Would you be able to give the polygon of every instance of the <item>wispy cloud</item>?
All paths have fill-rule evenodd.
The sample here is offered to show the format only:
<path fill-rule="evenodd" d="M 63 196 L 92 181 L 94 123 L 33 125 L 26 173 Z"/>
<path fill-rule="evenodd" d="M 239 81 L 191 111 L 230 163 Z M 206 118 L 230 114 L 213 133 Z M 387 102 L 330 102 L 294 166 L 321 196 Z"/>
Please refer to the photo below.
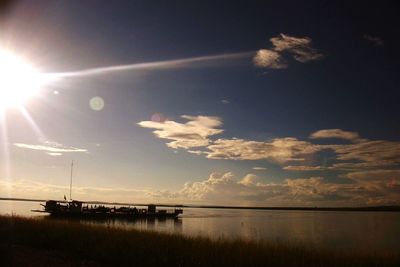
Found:
<path fill-rule="evenodd" d="M 303 63 L 322 59 L 324 55 L 316 49 L 312 47 L 312 39 L 308 37 L 295 37 L 280 33 L 281 34 L 275 37 L 269 38 L 272 44 L 272 48 L 266 49 L 259 49 L 253 59 L 255 66 L 264 68 L 279 69 L 283 69 L 288 67 L 288 64 L 285 58 L 285 53 L 291 54 L 296 61 Z"/>
<path fill-rule="evenodd" d="M 312 166 L 294 165 L 291 165 L 283 167 L 284 170 L 295 171 L 313 171 L 322 170 L 326 170 L 326 167 L 322 166 Z"/>
<path fill-rule="evenodd" d="M 307 171 L 330 170 L 352 171 L 357 170 L 370 170 L 384 168 L 400 168 L 400 142 L 381 140 L 370 140 L 359 138 L 358 134 L 354 132 L 355 140 L 358 142 L 346 144 L 319 145 L 320 151 L 329 150 L 335 153 L 335 156 L 331 158 L 331 164 L 327 164 L 314 166 L 290 165 L 283 168 L 284 170 L 295 171 Z M 351 137 L 350 140 L 354 140 Z"/>
<path fill-rule="evenodd" d="M 311 139 L 319 139 L 334 138 L 347 140 L 354 141 L 360 140 L 360 137 L 358 133 L 354 132 L 346 131 L 339 129 L 323 129 L 325 130 L 320 130 L 313 133 L 310 136 Z"/>
<path fill-rule="evenodd" d="M 269 141 L 256 141 L 241 139 L 219 139 L 215 141 L 207 147 L 208 151 L 206 152 L 207 158 L 216 159 L 247 160 L 260 160 L 265 159 L 280 163 L 291 161 L 303 160 L 303 156 L 305 155 L 314 153 L 320 150 L 319 145 L 314 145 L 306 141 L 301 141 L 295 138 L 277 138 Z"/>
<path fill-rule="evenodd" d="M 367 169 L 380 168 L 393 166 L 397 163 L 392 161 L 394 160 L 378 160 L 378 161 L 358 162 L 342 162 L 331 164 L 333 165 L 329 168 L 335 170 L 358 170 L 363 169 L 361 170 Z"/>
<path fill-rule="evenodd" d="M 345 175 L 345 177 L 358 181 L 364 182 L 367 181 L 378 181 L 386 183 L 388 183 L 393 180 L 398 180 L 400 183 L 400 170 L 390 170 L 376 169 L 378 170 L 373 170 L 361 171 L 351 172 Z"/>
<path fill-rule="evenodd" d="M 51 142 L 47 141 L 42 144 L 30 144 L 18 143 L 14 143 L 14 146 L 21 148 L 35 150 L 39 151 L 43 151 L 52 156 L 59 156 L 63 154 L 61 153 L 83 152 L 88 152 L 88 150 L 86 149 L 79 148 L 73 147 L 69 147 L 55 142 Z"/>
<path fill-rule="evenodd" d="M 189 121 L 185 123 L 181 123 L 169 120 L 161 122 L 151 121 L 143 121 L 138 123 L 139 126 L 146 128 L 156 129 L 153 133 L 158 137 L 163 139 L 174 140 L 166 144 L 172 148 L 183 148 L 188 149 L 194 147 L 201 147 L 209 145 L 210 141 L 208 137 L 222 133 L 223 129 L 217 129 L 222 125 L 222 121 L 219 117 L 201 116 L 193 116 L 183 115 L 182 118 Z"/>
<path fill-rule="evenodd" d="M 372 36 L 368 34 L 364 34 L 363 37 L 366 40 L 372 43 L 376 46 L 383 46 L 384 44 L 383 38 L 382 40 L 381 38 L 376 36 Z"/>
<path fill-rule="evenodd" d="M 251 169 L 261 171 L 267 170 L 267 168 L 263 167 L 254 167 Z"/>
<path fill-rule="evenodd" d="M 59 156 L 64 155 L 62 153 L 48 152 L 47 154 L 51 156 Z"/>
<path fill-rule="evenodd" d="M 391 165 L 400 164 L 400 142 L 389 141 L 383 140 L 365 140 L 358 143 L 353 144 L 341 145 L 329 145 L 325 147 L 331 149 L 337 154 L 337 159 L 341 161 L 358 161 L 361 163 L 367 163 L 363 166 L 366 167 L 369 165 L 375 167 L 380 165 L 385 166 Z"/>

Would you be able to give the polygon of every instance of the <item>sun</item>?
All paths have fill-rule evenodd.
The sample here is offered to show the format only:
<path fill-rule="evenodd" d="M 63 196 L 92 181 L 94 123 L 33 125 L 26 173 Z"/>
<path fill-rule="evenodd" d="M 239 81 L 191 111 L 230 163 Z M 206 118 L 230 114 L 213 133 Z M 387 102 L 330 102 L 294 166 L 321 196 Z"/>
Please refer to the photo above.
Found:
<path fill-rule="evenodd" d="M 22 59 L 7 51 L 0 50 L 0 110 L 2 110 L 13 107 L 21 107 L 30 98 L 36 95 L 43 83 L 42 82 L 41 75 L 35 69 Z"/>

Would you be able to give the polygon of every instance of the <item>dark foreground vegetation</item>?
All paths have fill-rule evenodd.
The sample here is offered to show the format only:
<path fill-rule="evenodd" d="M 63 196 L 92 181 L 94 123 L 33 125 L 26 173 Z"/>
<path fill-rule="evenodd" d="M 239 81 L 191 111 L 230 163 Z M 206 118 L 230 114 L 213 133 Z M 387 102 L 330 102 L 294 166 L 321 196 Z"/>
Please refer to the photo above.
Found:
<path fill-rule="evenodd" d="M 336 253 L 303 246 L 278 243 L 268 243 L 224 240 L 214 241 L 204 238 L 192 238 L 175 235 L 117 229 L 100 226 L 94 226 L 82 225 L 77 222 L 73 222 L 0 216 L 0 266 L 400 266 L 400 256 L 391 254 L 370 254 L 359 252 L 350 252 Z"/>

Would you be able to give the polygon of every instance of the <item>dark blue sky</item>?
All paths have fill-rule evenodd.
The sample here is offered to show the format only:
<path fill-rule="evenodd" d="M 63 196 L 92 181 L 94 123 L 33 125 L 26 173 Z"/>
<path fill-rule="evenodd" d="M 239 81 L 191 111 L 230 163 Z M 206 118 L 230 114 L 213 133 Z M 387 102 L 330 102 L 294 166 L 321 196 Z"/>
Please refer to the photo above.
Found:
<path fill-rule="evenodd" d="M 276 4 L 263 1 L 235 3 L 221 1 L 217 3 L 202 2 L 194 4 L 182 1 L 163 3 L 152 1 L 140 3 L 133 1 L 102 2 L 96 1 L 85 1 L 81 4 L 62 2 L 46 7 L 39 12 L 49 16 L 41 19 L 72 40 L 61 57 L 68 57 L 71 62 L 66 68 L 73 69 L 81 66 L 92 67 L 91 63 L 116 64 L 182 58 L 205 55 L 256 50 L 267 46 L 269 38 L 281 33 L 297 36 L 309 36 L 313 42 L 326 56 L 325 60 L 309 65 L 295 65 L 284 71 L 274 71 L 262 76 L 263 71 L 246 71 L 230 67 L 221 70 L 209 69 L 170 76 L 165 79 L 176 79 L 185 84 L 191 83 L 194 91 L 201 86 L 198 98 L 211 92 L 217 97 L 233 99 L 239 107 L 237 116 L 252 117 L 263 125 L 267 120 L 270 128 L 272 120 L 284 120 L 286 125 L 276 126 L 275 130 L 287 131 L 293 128 L 306 128 L 306 132 L 295 132 L 291 134 L 308 134 L 308 131 L 331 126 L 360 131 L 366 136 L 396 139 L 400 129 L 398 121 L 399 113 L 397 102 L 399 79 L 397 72 L 399 68 L 398 35 L 397 4 L 389 2 L 353 6 L 349 3 L 334 4 L 327 1 L 299 3 L 295 4 L 288 2 Z M 363 38 L 365 34 L 378 37 L 384 40 L 384 46 L 377 47 Z M 81 60 L 81 53 L 74 54 L 78 49 L 75 39 L 85 53 L 89 46 L 97 48 Z M 170 97 L 182 96 L 182 89 L 170 90 Z M 252 108 L 247 106 L 260 107 L 262 111 Z M 246 110 L 251 114 L 245 116 Z M 187 82 L 181 80 L 186 77 Z"/>

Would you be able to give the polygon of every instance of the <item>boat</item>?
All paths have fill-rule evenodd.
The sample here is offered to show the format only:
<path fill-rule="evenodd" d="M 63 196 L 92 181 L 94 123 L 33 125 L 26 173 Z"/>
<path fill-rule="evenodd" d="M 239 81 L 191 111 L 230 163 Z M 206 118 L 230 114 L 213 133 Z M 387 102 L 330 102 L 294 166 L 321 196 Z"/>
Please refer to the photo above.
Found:
<path fill-rule="evenodd" d="M 58 217 L 63 217 L 97 219 L 119 218 L 124 219 L 154 218 L 161 219 L 172 218 L 176 218 L 181 214 L 183 214 L 183 210 L 179 209 L 165 210 L 167 209 L 157 210 L 157 205 L 150 204 L 145 208 L 139 208 L 127 206 L 115 207 L 117 206 L 111 207 L 103 205 L 90 205 L 81 201 L 74 200 L 70 201 L 65 201 L 47 200 L 45 205 L 41 204 L 44 208 L 44 210 L 35 210 L 33 211 L 49 213 L 51 216 Z"/>
<path fill-rule="evenodd" d="M 41 212 L 48 213 L 52 216 L 57 217 L 89 219 L 106 219 L 110 218 L 129 219 L 136 219 L 145 218 L 156 219 L 176 218 L 183 213 L 183 209 L 164 210 L 166 209 L 158 210 L 155 204 L 151 204 L 147 205 L 147 209 L 145 208 L 128 207 L 124 206 L 118 207 L 111 207 L 103 205 L 90 205 L 82 201 L 72 200 L 72 178 L 74 162 L 72 161 L 71 165 L 70 184 L 70 201 L 67 201 L 66 196 L 64 196 L 64 201 L 51 200 L 47 200 L 43 206 L 45 210 L 31 210 L 34 212 Z"/>

